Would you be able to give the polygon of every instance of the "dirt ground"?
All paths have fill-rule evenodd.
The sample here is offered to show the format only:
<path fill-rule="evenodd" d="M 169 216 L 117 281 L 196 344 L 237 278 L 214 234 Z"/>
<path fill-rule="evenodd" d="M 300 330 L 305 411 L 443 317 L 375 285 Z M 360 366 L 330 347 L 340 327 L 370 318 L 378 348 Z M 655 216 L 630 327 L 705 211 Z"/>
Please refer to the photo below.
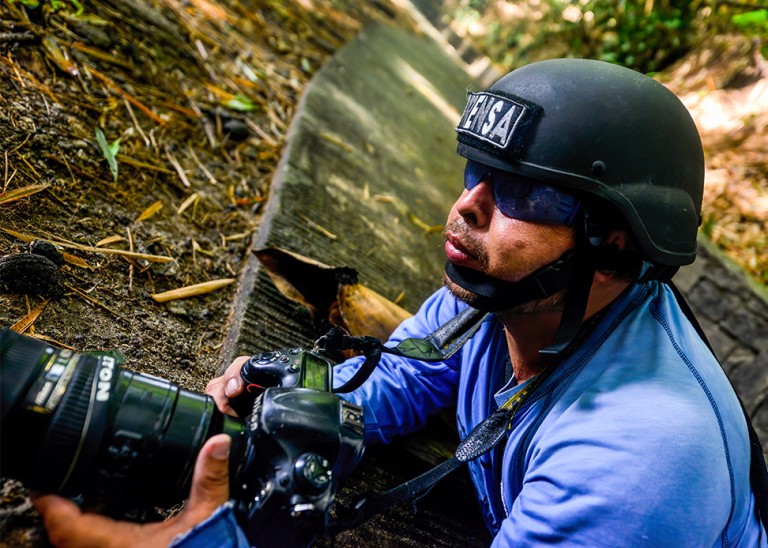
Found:
<path fill-rule="evenodd" d="M 0 270 L 5 289 L 0 297 L 0 325 L 8 327 L 48 303 L 26 332 L 78 350 L 115 349 L 126 355 L 128 366 L 175 380 L 187 388 L 200 390 L 221 364 L 216 359 L 235 287 L 233 283 L 200 297 L 159 304 L 152 296 L 162 292 L 214 280 L 229 281 L 236 278 L 259 218 L 290 120 L 304 86 L 326 58 L 367 23 L 377 19 L 409 23 L 387 3 L 329 2 L 231 2 L 226 7 L 200 0 L 188 4 L 171 0 L 138 3 L 143 9 L 128 9 L 136 3 L 116 0 L 91 4 L 79 15 L 74 2 L 54 12 L 48 3 L 36 10 L 23 8 L 21 3 L 4 4 L 0 48 L 0 193 L 35 193 L 0 201 L 0 256 L 26 252 L 30 239 L 54 241 L 65 254 L 56 282 L 35 271 Z M 98 143 L 97 130 L 102 132 L 108 146 L 119 140 L 115 178 Z M 41 289 L 25 296 L 12 283 L 39 281 Z"/>
<path fill-rule="evenodd" d="M 688 108 L 697 123 L 704 144 L 706 166 L 702 232 L 748 273 L 764 290 L 768 283 L 768 145 L 768 62 L 760 52 L 760 42 L 736 35 L 714 36 L 657 77 L 677 94 Z"/>
<path fill-rule="evenodd" d="M 411 18 L 390 1 L 318 0 L 247 0 L 218 3 L 201 0 L 108 0 L 81 5 L 77 0 L 46 1 L 32 9 L 29 2 L 3 0 L 0 19 L 0 324 L 77 351 L 116 350 L 125 356 L 127 367 L 169 379 L 188 389 L 200 391 L 221 366 L 219 354 L 238 274 L 259 220 L 290 121 L 304 87 L 327 58 L 366 24 L 377 20 L 414 28 Z M 758 276 L 766 270 L 765 238 L 768 201 L 766 194 L 766 117 L 746 112 L 739 128 L 717 126 L 709 137 L 712 187 L 707 203 L 731 216 L 708 218 L 716 241 L 747 230 L 758 243 L 741 252 Z M 734 69 L 735 60 L 750 58 L 741 48 L 737 56 L 700 58 L 697 65 L 680 64 L 667 76 L 670 87 L 688 95 L 693 109 L 704 96 L 730 90 L 766 101 L 766 74 L 747 64 Z M 0 509 L 0 538 L 5 546 L 36 542 L 7 536 L 9 530 L 35 521 L 19 490 L 4 485 L 2 506 L 15 506 L 12 514 Z M 216 280 L 219 288 L 192 298 L 158 302 L 160 293 Z M 40 255 L 20 261 L 12 256 L 29 253 L 31 241 L 55 242 L 64 263 L 59 265 Z M 744 86 L 719 76 L 721 68 L 731 75 L 752 75 Z M 749 181 L 734 188 L 734 179 Z"/>
<path fill-rule="evenodd" d="M 116 350 L 126 358 L 126 367 L 174 381 L 186 389 L 201 391 L 221 367 L 219 354 L 237 278 L 259 220 L 290 121 L 304 87 L 326 59 L 367 24 L 377 20 L 412 27 L 412 21 L 389 2 L 248 0 L 223 3 L 169 0 L 134 2 L 114 0 L 84 4 L 67 0 L 28 7 L 32 2 L 3 2 L 0 15 L 0 325 L 79 351 Z M 4 482 L 0 510 L 0 544 L 35 545 L 37 532 L 20 529 L 36 520 L 17 485 Z M 220 288 L 195 298 L 158 303 L 152 295 L 219 279 Z M 39 255 L 29 258 L 31 241 L 54 241 L 64 261 L 60 266 Z"/>

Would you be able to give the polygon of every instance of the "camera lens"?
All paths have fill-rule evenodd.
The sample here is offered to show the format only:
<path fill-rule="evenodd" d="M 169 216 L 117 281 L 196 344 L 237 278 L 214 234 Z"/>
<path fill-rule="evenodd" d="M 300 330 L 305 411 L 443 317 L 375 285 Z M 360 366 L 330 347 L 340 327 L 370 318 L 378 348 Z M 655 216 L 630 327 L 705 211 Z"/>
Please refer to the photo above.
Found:
<path fill-rule="evenodd" d="M 0 387 L 1 391 L 0 458 L 2 475 L 19 479 L 33 489 L 106 502 L 108 513 L 125 514 L 139 508 L 169 505 L 180 501 L 186 496 L 196 456 L 205 439 L 224 431 L 233 437 L 232 460 L 237 460 L 245 430 L 244 423 L 219 413 L 209 396 L 185 390 L 166 380 L 129 371 L 120 367 L 112 356 L 87 355 L 56 348 L 4 329 L 0 334 Z"/>

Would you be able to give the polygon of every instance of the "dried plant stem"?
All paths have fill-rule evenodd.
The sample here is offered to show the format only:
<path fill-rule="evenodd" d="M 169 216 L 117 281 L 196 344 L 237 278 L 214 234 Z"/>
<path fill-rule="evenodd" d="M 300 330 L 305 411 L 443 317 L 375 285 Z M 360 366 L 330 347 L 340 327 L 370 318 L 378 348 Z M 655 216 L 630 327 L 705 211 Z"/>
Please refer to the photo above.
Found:
<path fill-rule="evenodd" d="M 46 307 L 50 301 L 50 297 L 31 310 L 21 319 L 10 327 L 11 330 L 19 334 L 23 333 L 28 329 L 32 328 L 33 324 Z"/>
<path fill-rule="evenodd" d="M 137 99 L 126 92 L 110 79 L 106 76 L 88 65 L 87 70 L 92 74 L 135 106 L 154 121 L 161 125 L 165 124 L 165 120 L 156 114 L 148 107 L 143 104 Z"/>
<path fill-rule="evenodd" d="M 134 266 L 131 262 L 129 265 L 129 293 L 132 292 L 133 286 Z M 129 247 L 129 251 L 133 252 L 134 246 L 131 232 L 130 228 L 126 227 L 127 236 L 128 236 Z"/>
<path fill-rule="evenodd" d="M 179 176 L 184 186 L 188 188 L 192 186 L 191 185 L 188 179 L 184 170 L 176 158 L 167 146 L 165 152 L 167 157 L 169 161 L 175 169 Z"/>
<path fill-rule="evenodd" d="M 121 318 L 121 316 L 106 305 L 94 298 L 90 296 L 81 290 L 67 284 L 64 284 L 68 289 L 76 294 L 91 304 L 101 308 L 105 310 L 117 318 Z"/>
<path fill-rule="evenodd" d="M 208 293 L 219 289 L 235 282 L 235 278 L 228 278 L 224 279 L 219 279 L 183 287 L 168 291 L 152 295 L 153 299 L 158 302 L 162 303 L 174 300 L 192 297 Z"/>
<path fill-rule="evenodd" d="M 49 239 L 57 245 L 62 247 L 76 249 L 82 251 L 124 256 L 130 258 L 162 263 L 175 261 L 172 257 L 147 254 L 115 249 L 93 247 L 64 241 L 57 237 L 53 237 Z M 35 237 L 29 236 L 7 228 L 0 227 L 1 230 L 23 241 L 27 242 L 34 241 Z"/>

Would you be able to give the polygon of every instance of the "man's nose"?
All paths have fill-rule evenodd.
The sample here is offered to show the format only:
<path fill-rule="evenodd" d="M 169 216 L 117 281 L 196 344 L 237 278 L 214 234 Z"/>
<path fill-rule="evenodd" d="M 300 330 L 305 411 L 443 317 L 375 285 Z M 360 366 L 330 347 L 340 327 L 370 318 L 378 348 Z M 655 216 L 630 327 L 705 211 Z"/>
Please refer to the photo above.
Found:
<path fill-rule="evenodd" d="M 456 210 L 464 219 L 468 225 L 476 227 L 482 227 L 488 224 L 492 217 L 495 207 L 492 183 L 486 181 L 482 181 L 470 190 L 465 190 L 458 199 L 456 203 Z"/>

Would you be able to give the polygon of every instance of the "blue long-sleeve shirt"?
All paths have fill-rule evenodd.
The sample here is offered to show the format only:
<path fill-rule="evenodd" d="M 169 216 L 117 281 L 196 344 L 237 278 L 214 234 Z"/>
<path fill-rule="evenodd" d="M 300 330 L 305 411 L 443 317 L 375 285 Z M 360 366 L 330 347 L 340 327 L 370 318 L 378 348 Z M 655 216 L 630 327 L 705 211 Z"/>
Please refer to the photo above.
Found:
<path fill-rule="evenodd" d="M 656 282 L 634 285 L 610 306 L 590 334 L 533 393 L 518 411 L 503 451 L 491 451 L 468 464 L 483 514 L 497 546 L 558 544 L 588 546 L 766 546 L 766 536 L 756 516 L 749 480 L 749 444 L 744 415 L 724 372 L 679 308 L 669 288 Z M 365 408 L 366 442 L 386 442 L 399 434 L 419 428 L 428 416 L 456 402 L 459 434 L 463 436 L 522 388 L 513 379 L 503 386 L 507 348 L 501 323 L 490 317 L 460 352 L 444 362 L 431 364 L 386 355 L 368 382 L 348 397 Z M 415 316 L 402 324 L 392 336 L 393 343 L 408 337 L 425 337 L 465 307 L 442 288 L 427 300 Z M 337 385 L 350 377 L 361 361 L 354 359 L 335 368 Z"/>
<path fill-rule="evenodd" d="M 656 282 L 634 285 L 613 303 L 588 337 L 526 401 L 516 415 L 503 453 L 492 451 L 468 464 L 485 519 L 499 546 L 557 543 L 590 546 L 764 546 L 767 540 L 755 513 L 749 481 L 749 446 L 745 420 L 738 401 L 719 364 L 682 313 L 669 288 Z M 522 388 L 513 381 L 502 387 L 507 350 L 502 324 L 490 318 L 459 353 L 442 364 L 427 364 L 391 357 L 353 397 L 366 408 L 367 440 L 385 442 L 401 431 L 418 428 L 428 415 L 457 400 L 457 421 L 461 437 Z M 427 335 L 465 307 L 442 289 L 425 303 L 417 315 L 394 332 L 393 340 Z M 345 364 L 336 369 L 339 383 L 347 377 L 354 364 Z"/>

